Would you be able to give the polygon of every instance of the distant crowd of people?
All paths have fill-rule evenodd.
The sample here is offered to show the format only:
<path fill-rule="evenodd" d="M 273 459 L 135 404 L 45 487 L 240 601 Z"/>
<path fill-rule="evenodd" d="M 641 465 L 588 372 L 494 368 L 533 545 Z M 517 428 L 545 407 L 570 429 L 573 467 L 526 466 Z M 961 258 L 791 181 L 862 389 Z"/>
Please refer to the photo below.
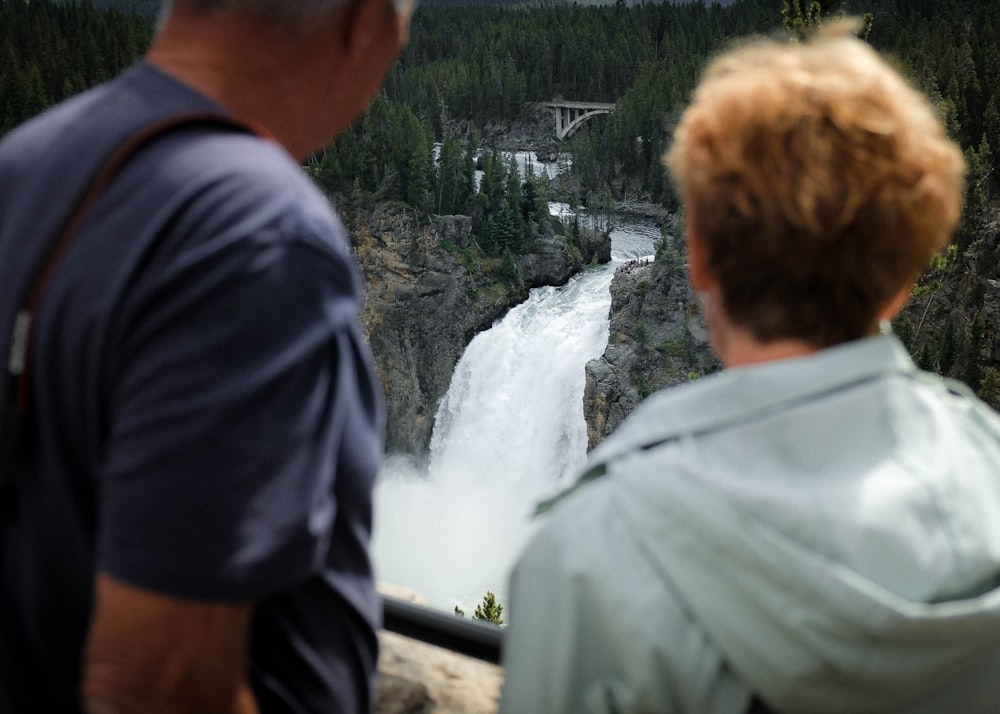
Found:
<path fill-rule="evenodd" d="M 362 113 L 407 40 L 414 0 L 172 0 L 146 57 L 115 79 L 52 108 L 0 141 L 0 348 L 7 359 L 0 459 L 0 711 L 108 714 L 372 712 L 381 608 L 371 562 L 372 492 L 383 454 L 384 398 L 358 319 L 364 289 L 340 218 L 299 167 L 306 156 L 329 143 Z M 1000 418 L 963 385 L 919 370 L 889 327 L 928 262 L 947 245 L 961 213 L 965 162 L 930 102 L 841 20 L 802 42 L 755 41 L 722 53 L 709 64 L 663 160 L 684 203 L 687 270 L 724 371 L 653 395 L 593 453 L 574 486 L 553 501 L 511 575 L 501 713 L 995 712 L 1000 688 Z"/>

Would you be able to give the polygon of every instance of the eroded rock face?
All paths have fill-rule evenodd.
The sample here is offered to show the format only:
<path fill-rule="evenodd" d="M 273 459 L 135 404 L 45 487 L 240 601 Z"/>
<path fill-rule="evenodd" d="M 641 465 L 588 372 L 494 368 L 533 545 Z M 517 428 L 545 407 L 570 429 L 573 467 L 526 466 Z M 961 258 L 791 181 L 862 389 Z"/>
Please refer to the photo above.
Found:
<path fill-rule="evenodd" d="M 588 426 L 589 448 L 593 448 L 616 428 L 645 396 L 661 388 L 722 368 L 707 345 L 707 334 L 699 306 L 688 286 L 679 247 L 673 258 L 647 265 L 634 263 L 621 267 L 612 281 L 611 336 L 604 356 L 588 363 L 584 410 Z M 1000 279 L 1000 223 L 990 223 L 971 245 L 946 252 L 917 283 L 906 306 L 893 322 L 893 329 L 921 367 L 965 382 L 993 407 L 1000 410 Z"/>
<path fill-rule="evenodd" d="M 376 714 L 494 714 L 498 708 L 501 688 L 504 676 L 502 667 L 386 631 L 380 631 L 379 636 L 378 684 Z M 418 593 L 404 587 L 380 581 L 378 587 L 380 594 L 426 606 L 426 600 Z"/>
<path fill-rule="evenodd" d="M 609 343 L 603 356 L 587 363 L 584 410 L 588 428 L 588 448 L 592 449 L 617 428 L 628 415 L 643 399 L 659 389 L 690 380 L 719 369 L 721 365 L 709 347 L 707 331 L 701 311 L 687 280 L 682 261 L 676 255 L 674 260 L 651 262 L 632 261 L 619 267 L 611 284 L 612 301 Z"/>
<path fill-rule="evenodd" d="M 504 674 L 501 667 L 392 633 L 383 631 L 379 633 L 380 648 L 377 714 L 494 714 L 498 708 Z"/>
<path fill-rule="evenodd" d="M 474 249 L 464 250 L 473 245 L 472 220 L 465 216 L 445 216 L 423 221 L 413 209 L 399 204 L 344 212 L 364 275 L 367 294 L 362 317 L 386 396 L 388 453 L 426 454 L 437 406 L 448 389 L 454 368 L 471 339 L 527 297 L 530 287 L 564 284 L 588 262 L 610 260 L 610 240 L 607 235 L 582 237 L 578 246 L 570 246 L 558 221 L 531 228 L 534 250 L 516 260 L 516 276 L 504 275 L 500 260 L 485 260 Z"/>

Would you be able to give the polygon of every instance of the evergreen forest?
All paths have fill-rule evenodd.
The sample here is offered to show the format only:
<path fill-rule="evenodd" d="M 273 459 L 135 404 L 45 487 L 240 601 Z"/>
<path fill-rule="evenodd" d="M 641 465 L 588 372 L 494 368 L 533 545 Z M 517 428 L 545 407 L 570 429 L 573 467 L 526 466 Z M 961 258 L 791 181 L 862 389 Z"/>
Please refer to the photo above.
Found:
<path fill-rule="evenodd" d="M 513 215 L 531 212 L 534 195 L 506 197 L 509 168 L 499 156 L 488 156 L 488 183 L 478 196 L 471 178 L 473 156 L 482 164 L 482 127 L 532 120 L 532 104 L 556 98 L 616 103 L 616 110 L 606 118 L 590 121 L 565 144 L 572 157 L 578 203 L 592 196 L 641 195 L 672 209 L 677 203 L 659 162 L 670 127 L 682 109 L 707 58 L 733 39 L 750 34 L 782 34 L 782 4 L 774 0 L 738 0 L 728 7 L 701 2 L 628 5 L 619 0 L 616 4 L 422 5 L 413 18 L 410 42 L 367 114 L 333 145 L 313 159 L 315 175 L 327 189 L 403 201 L 427 213 L 471 213 L 476 203 L 489 214 L 508 208 Z M 952 136 L 970 153 L 970 212 L 980 211 L 992 192 L 990 184 L 1000 147 L 1000 0 L 850 0 L 836 4 L 841 12 L 874 18 L 867 39 L 877 48 L 893 56 L 909 76 L 938 103 Z M 0 134 L 59 100 L 120 71 L 139 56 L 152 36 L 152 17 L 95 4 L 37 0 L 0 0 Z M 440 145 L 436 159 L 430 148 Z"/>
<path fill-rule="evenodd" d="M 330 193 L 408 204 L 420 214 L 472 214 L 479 245 L 493 256 L 526 250 L 525 225 L 547 213 L 546 201 L 558 198 L 582 206 L 635 198 L 673 210 L 679 206 L 659 160 L 670 132 L 708 57 L 737 38 L 753 33 L 789 38 L 797 31 L 789 10 L 802 14 L 798 27 L 831 10 L 871 18 L 865 39 L 889 56 L 937 105 L 951 135 L 963 146 L 970 167 L 966 206 L 954 248 L 918 289 L 932 295 L 951 273 L 974 272 L 973 288 L 951 298 L 964 301 L 960 318 L 948 317 L 943 333 L 924 330 L 924 338 L 909 345 L 924 366 L 963 377 L 975 386 L 987 379 L 1000 405 L 1000 372 L 972 371 L 959 357 L 978 341 L 976 322 L 988 281 L 996 278 L 1000 257 L 996 242 L 997 163 L 1000 159 L 1000 0 L 848 0 L 804 3 L 800 0 L 737 0 L 726 6 L 711 2 L 581 4 L 546 1 L 521 4 L 472 4 L 450 1 L 420 6 L 414 15 L 409 44 L 366 114 L 330 146 L 311 157 L 308 168 L 318 183 Z M 136 60 L 151 40 L 154 22 L 148 2 L 108 1 L 0 0 L 0 135 L 51 104 L 115 74 Z M 612 114 L 591 120 L 558 148 L 571 156 L 571 180 L 553 185 L 518 174 L 512 163 L 483 138 L 498 127 L 539 121 L 538 104 L 555 99 L 616 103 Z M 903 339 L 920 334 L 924 320 L 914 318 L 912 329 L 901 325 Z M 476 167 L 484 171 L 478 187 L 472 176 Z"/>

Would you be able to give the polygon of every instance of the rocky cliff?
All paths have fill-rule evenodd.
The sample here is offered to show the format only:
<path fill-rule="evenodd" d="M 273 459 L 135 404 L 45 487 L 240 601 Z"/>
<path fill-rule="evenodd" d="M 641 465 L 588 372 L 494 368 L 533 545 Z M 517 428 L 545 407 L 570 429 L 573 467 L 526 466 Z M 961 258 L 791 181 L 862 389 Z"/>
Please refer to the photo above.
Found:
<path fill-rule="evenodd" d="M 605 356 L 588 363 L 584 408 L 588 426 L 589 447 L 593 448 L 617 427 L 644 397 L 663 387 L 691 379 L 722 368 L 707 344 L 707 333 L 699 307 L 687 283 L 681 246 L 665 245 L 654 264 L 629 263 L 620 267 L 612 281 L 611 334 Z M 961 241 L 936 260 L 916 285 L 906 306 L 892 327 L 921 367 L 965 382 L 993 407 L 1000 410 L 1000 279 L 1000 220 L 995 218 L 976 229 L 973 240 Z"/>
<path fill-rule="evenodd" d="M 589 448 L 593 448 L 612 432 L 643 399 L 658 389 L 700 377 L 722 367 L 709 347 L 707 332 L 700 308 L 686 278 L 683 250 L 679 242 L 660 245 L 655 262 L 630 262 L 619 267 L 611 284 L 612 299 L 609 343 L 603 356 L 587 364 L 584 409 L 587 424 Z"/>
<path fill-rule="evenodd" d="M 610 261 L 610 240 L 607 235 L 587 234 L 571 241 L 557 220 L 529 227 L 531 250 L 506 264 L 500 258 L 488 258 L 477 248 L 469 216 L 443 216 L 425 220 L 402 203 L 374 207 L 348 206 L 343 210 L 365 278 L 367 295 L 362 317 L 386 394 L 387 414 L 387 451 L 421 456 L 427 452 L 437 405 L 448 389 L 452 373 L 467 344 L 479 332 L 488 328 L 510 308 L 525 299 L 531 287 L 564 284 L 587 263 Z"/>
<path fill-rule="evenodd" d="M 966 244 L 961 240 L 935 261 L 913 290 L 909 303 L 893 323 L 894 329 L 921 367 L 965 382 L 993 407 L 1000 410 L 1000 279 L 1000 221 L 995 220 L 977 228 L 974 240 Z"/>

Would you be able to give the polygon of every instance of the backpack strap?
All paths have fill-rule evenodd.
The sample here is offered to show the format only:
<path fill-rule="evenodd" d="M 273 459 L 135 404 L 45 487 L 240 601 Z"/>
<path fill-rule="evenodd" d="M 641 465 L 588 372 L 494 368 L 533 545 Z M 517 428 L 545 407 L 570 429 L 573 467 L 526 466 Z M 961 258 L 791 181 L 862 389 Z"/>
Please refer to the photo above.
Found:
<path fill-rule="evenodd" d="M 759 696 L 754 696 L 746 713 L 747 714 L 774 714 L 774 711 L 768 707 Z"/>
<path fill-rule="evenodd" d="M 142 126 L 128 138 L 100 165 L 73 207 L 68 217 L 52 239 L 19 305 L 14 322 L 6 364 L 7 392 L 0 419 L 0 525 L 16 515 L 16 488 L 13 465 L 25 442 L 25 425 L 31 406 L 31 366 L 34 343 L 34 321 L 51 279 L 75 236 L 97 202 L 115 176 L 130 158 L 152 140 L 180 127 L 197 124 L 212 124 L 259 135 L 264 133 L 221 113 L 207 112 L 191 112 L 167 116 Z"/>

